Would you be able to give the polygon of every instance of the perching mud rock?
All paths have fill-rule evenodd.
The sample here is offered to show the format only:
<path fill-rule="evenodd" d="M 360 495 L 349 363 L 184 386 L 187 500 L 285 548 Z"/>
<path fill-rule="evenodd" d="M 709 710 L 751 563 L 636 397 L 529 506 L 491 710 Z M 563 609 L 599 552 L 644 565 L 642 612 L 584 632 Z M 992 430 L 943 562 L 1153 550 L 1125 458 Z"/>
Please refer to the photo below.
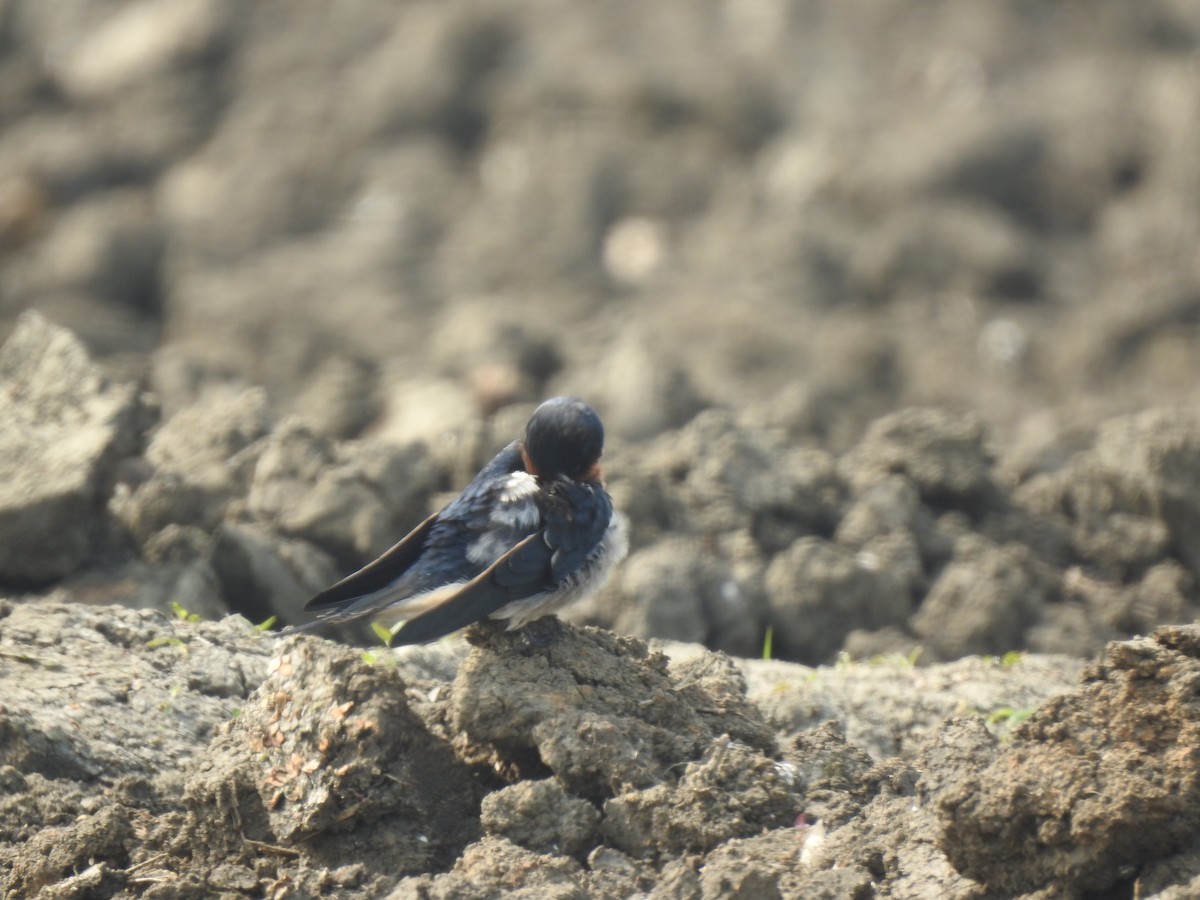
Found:
<path fill-rule="evenodd" d="M 459 670 L 451 696 L 452 726 L 486 753 L 528 777 L 549 770 L 573 793 L 599 802 L 628 790 L 652 786 L 680 764 L 699 759 L 716 737 L 726 733 L 761 751 L 773 752 L 775 738 L 749 710 L 740 674 L 728 661 L 702 672 L 692 665 L 677 673 L 670 671 L 666 657 L 649 652 L 644 643 L 594 628 L 578 634 L 550 621 L 545 634 L 532 639 L 526 634 L 482 629 L 476 639 L 481 642 Z"/>

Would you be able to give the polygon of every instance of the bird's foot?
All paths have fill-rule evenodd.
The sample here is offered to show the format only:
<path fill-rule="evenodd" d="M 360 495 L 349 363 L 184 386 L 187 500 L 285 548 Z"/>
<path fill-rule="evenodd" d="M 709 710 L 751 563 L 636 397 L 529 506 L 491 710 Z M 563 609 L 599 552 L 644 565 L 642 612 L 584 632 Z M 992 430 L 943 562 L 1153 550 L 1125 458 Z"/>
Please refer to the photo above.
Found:
<path fill-rule="evenodd" d="M 473 646 L 481 646 L 486 645 L 506 631 L 506 622 L 489 618 L 481 620 L 467 627 L 463 633 L 464 639 Z"/>
<path fill-rule="evenodd" d="M 565 631 L 565 626 L 556 615 L 546 615 L 530 622 L 521 629 L 521 636 L 531 648 L 538 648 L 547 646 L 561 638 Z"/>

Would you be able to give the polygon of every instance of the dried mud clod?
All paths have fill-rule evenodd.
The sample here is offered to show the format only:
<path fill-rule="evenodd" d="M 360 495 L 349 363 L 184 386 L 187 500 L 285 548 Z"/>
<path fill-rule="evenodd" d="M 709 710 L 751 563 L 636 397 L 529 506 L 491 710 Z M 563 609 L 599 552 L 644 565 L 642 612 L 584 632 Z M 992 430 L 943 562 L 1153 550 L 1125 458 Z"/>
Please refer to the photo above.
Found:
<path fill-rule="evenodd" d="M 430 734 L 406 705 L 404 684 L 393 668 L 364 661 L 361 653 L 297 637 L 281 643 L 269 675 L 237 719 L 225 725 L 199 761 L 187 787 L 188 824 L 176 847 L 199 848 L 196 855 L 254 853 L 268 846 L 283 856 L 303 857 L 317 866 L 337 867 L 352 859 L 395 875 L 448 865 L 477 830 L 478 800 L 468 769 L 456 760 L 449 745 Z"/>
<path fill-rule="evenodd" d="M 660 784 L 650 788 L 623 793 L 604 803 L 603 833 L 610 844 L 631 855 L 650 857 L 706 852 L 732 838 L 748 836 L 794 822 L 803 805 L 803 797 L 797 791 L 797 780 L 790 764 L 777 762 L 723 736 L 714 740 L 702 760 L 687 765 L 677 783 Z"/>
<path fill-rule="evenodd" d="M 796 764 L 780 756 L 775 736 L 746 697 L 744 677 L 727 657 L 712 653 L 674 664 L 638 640 L 550 621 L 516 633 L 485 626 L 470 631 L 473 649 L 461 665 L 448 701 L 449 720 L 459 755 L 513 783 L 484 797 L 481 818 L 487 836 L 469 846 L 448 873 L 403 879 L 393 897 L 493 896 L 520 888 L 540 897 L 624 897 L 677 878 L 684 896 L 719 896 L 723 886 L 775 886 L 803 849 L 804 831 L 796 828 L 806 785 Z M 715 859 L 706 869 L 701 860 L 734 839 L 773 834 L 770 851 L 792 863 L 747 867 L 745 852 Z M 795 885 L 813 872 L 793 875 Z"/>
<path fill-rule="evenodd" d="M 570 856 L 576 856 L 594 847 L 597 842 L 597 830 L 601 816 L 595 806 L 587 801 L 570 795 L 555 778 L 517 783 L 493 792 L 483 799 L 481 822 L 487 832 L 506 837 L 519 845 L 536 852 Z"/>
<path fill-rule="evenodd" d="M 709 656 L 707 662 L 670 669 L 666 657 L 649 651 L 643 641 L 619 637 L 601 629 L 558 626 L 556 633 L 539 636 L 535 642 L 522 632 L 476 632 L 479 643 L 459 671 L 451 695 L 452 729 L 502 764 L 527 777 L 553 773 L 572 793 L 599 803 L 625 790 L 648 787 L 676 776 L 672 768 L 700 758 L 715 738 L 726 733 L 761 752 L 774 753 L 774 737 L 745 697 L 744 681 L 728 658 Z"/>
<path fill-rule="evenodd" d="M 943 849 L 962 873 L 1008 895 L 1054 885 L 1073 890 L 1102 890 L 1137 875 L 1139 867 L 1181 851 L 1200 829 L 1200 702 L 1200 627 L 1174 626 L 1159 630 L 1151 637 L 1110 645 L 1099 664 L 1088 671 L 1083 689 L 1051 699 L 1014 733 L 1011 744 L 1001 749 L 975 745 L 957 779 L 933 791 L 941 824 Z"/>

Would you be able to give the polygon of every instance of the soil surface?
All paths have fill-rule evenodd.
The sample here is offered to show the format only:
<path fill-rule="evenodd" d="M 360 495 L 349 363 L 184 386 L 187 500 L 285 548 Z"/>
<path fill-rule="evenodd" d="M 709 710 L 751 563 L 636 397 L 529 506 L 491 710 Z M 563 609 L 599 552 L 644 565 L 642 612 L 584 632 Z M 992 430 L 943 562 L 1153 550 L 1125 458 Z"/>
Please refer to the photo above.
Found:
<path fill-rule="evenodd" d="M 1200 8 L 1183 0 L 1052 5 L 955 0 L 869 4 L 816 0 L 577 4 L 278 0 L 0 0 L 0 897 L 731 897 L 1178 898 L 1200 895 L 1196 686 L 1200 681 L 1200 479 Z M 305 599 L 385 549 L 462 485 L 548 395 L 587 397 L 605 418 L 608 489 L 631 523 L 631 554 L 601 594 L 527 633 L 480 628 L 430 647 L 390 651 L 367 629 L 282 639 L 261 624 L 303 622 Z"/>

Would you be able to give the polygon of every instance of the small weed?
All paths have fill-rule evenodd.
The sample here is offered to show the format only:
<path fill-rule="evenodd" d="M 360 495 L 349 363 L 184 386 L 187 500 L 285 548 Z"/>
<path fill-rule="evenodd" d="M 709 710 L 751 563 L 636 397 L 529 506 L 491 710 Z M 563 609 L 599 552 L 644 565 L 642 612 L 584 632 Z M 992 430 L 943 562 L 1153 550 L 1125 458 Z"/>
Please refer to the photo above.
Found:
<path fill-rule="evenodd" d="M 762 658 L 764 661 L 773 659 L 773 626 L 769 625 L 766 628 L 762 646 Z"/>
<path fill-rule="evenodd" d="M 186 652 L 187 648 L 187 642 L 177 637 L 171 636 L 162 636 L 151 639 L 146 645 L 148 649 L 154 649 L 163 646 L 177 646 Z"/>
<path fill-rule="evenodd" d="M 278 618 L 275 614 L 259 624 L 254 626 L 257 630 L 264 632 L 270 631 L 276 623 Z"/>
<path fill-rule="evenodd" d="M 923 652 L 923 647 L 917 646 L 906 654 L 891 652 L 874 655 L 867 660 L 867 664 L 874 667 L 914 668 L 917 661 Z"/>
<path fill-rule="evenodd" d="M 1020 651 L 1014 650 L 1006 653 L 1000 658 L 999 663 L 1000 667 L 1005 670 L 1011 669 L 1022 661 L 1024 654 Z"/>
<path fill-rule="evenodd" d="M 990 725 L 1005 724 L 1011 727 L 1016 725 L 1023 721 L 1031 715 L 1033 710 L 1029 708 L 1015 709 L 1011 707 L 1002 707 L 995 710 L 987 716 L 985 721 Z"/>
<path fill-rule="evenodd" d="M 1030 708 L 1015 709 L 1011 707 L 1000 707 L 985 717 L 985 722 L 999 737 L 1002 742 L 1006 742 L 1011 739 L 1012 731 L 1032 715 L 1034 710 Z"/>
<path fill-rule="evenodd" d="M 379 655 L 369 649 L 362 653 L 361 658 L 363 662 L 369 665 L 381 665 L 399 666 L 399 662 L 394 655 L 390 654 Z"/>
<path fill-rule="evenodd" d="M 386 626 L 374 620 L 371 624 L 372 631 L 380 640 L 384 646 L 390 648 L 394 637 L 393 632 Z"/>
<path fill-rule="evenodd" d="M 203 618 L 198 614 L 189 612 L 187 609 L 177 602 L 172 602 L 170 605 L 173 612 L 178 620 L 188 622 L 199 622 Z"/>

